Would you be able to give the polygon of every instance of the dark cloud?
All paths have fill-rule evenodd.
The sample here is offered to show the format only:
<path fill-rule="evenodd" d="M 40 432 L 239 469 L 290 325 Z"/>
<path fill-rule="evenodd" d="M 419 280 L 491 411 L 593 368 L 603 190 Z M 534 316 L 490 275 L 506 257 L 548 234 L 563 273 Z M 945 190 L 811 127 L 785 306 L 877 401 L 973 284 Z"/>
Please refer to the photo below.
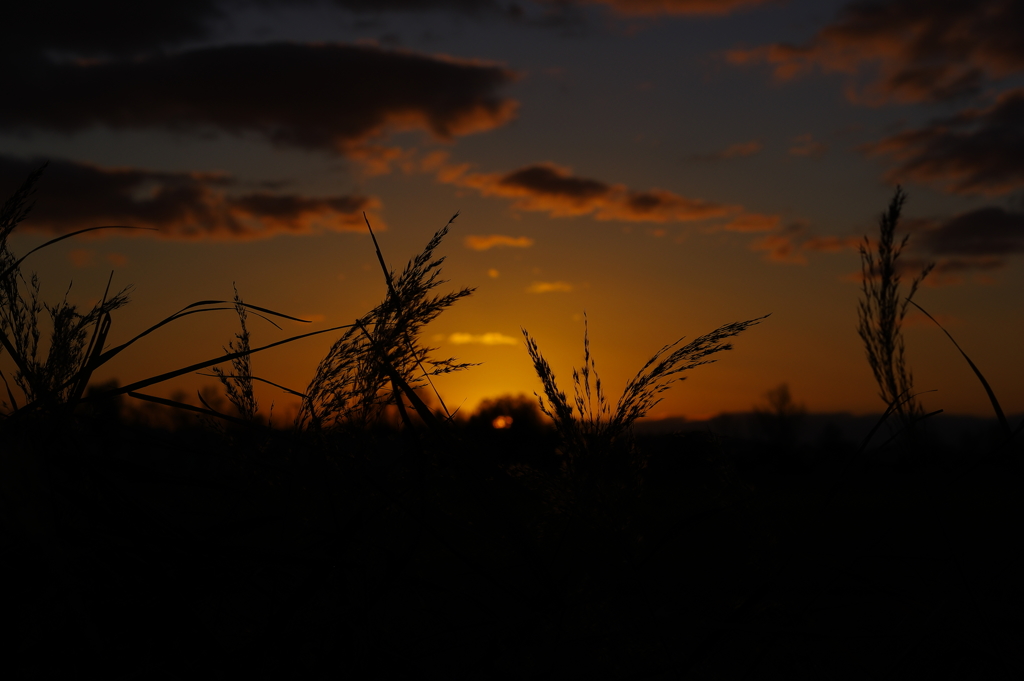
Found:
<path fill-rule="evenodd" d="M 230 195 L 227 190 L 238 187 L 237 180 L 224 173 L 192 173 L 162 172 L 128 168 L 106 168 L 63 160 L 51 160 L 38 184 L 34 207 L 21 228 L 63 233 L 99 225 L 122 225 L 157 228 L 164 238 L 257 239 L 281 233 L 307 233 L 318 227 L 338 231 L 363 230 L 362 211 L 369 211 L 380 206 L 374 197 L 344 196 L 321 198 L 290 194 L 273 194 L 263 191 Z M 41 159 L 23 159 L 0 155 L 0 181 L 7 196 L 34 170 L 43 164 Z"/>
<path fill-rule="evenodd" d="M 608 184 L 595 180 L 573 176 L 559 167 L 548 164 L 537 164 L 516 170 L 502 176 L 496 181 L 500 191 L 502 187 L 516 193 L 521 190 L 527 193 L 556 197 L 572 202 L 585 202 L 608 194 L 612 188 Z"/>
<path fill-rule="evenodd" d="M 819 31 L 809 43 L 799 46 L 778 44 L 730 52 L 729 57 L 735 63 L 766 61 L 774 65 L 777 78 L 787 79 L 816 67 L 825 71 L 861 74 L 865 66 L 870 67 L 870 76 L 851 82 L 850 98 L 874 102 L 896 99 L 907 101 L 942 100 L 977 92 L 987 80 L 1006 76 L 1024 69 L 1024 43 L 1019 36 L 1024 23 L 1024 4 L 1018 0 L 892 0 L 885 2 L 860 0 L 846 4 L 834 22 Z"/>
<path fill-rule="evenodd" d="M 726 14 L 742 7 L 760 4 L 768 0 L 539 0 L 521 2 L 513 0 L 173 0 L 99 0 L 89 3 L 60 0 L 35 0 L 31 2 L 6 3 L 0 25 L 0 61 L 6 64 L 35 62 L 47 54 L 85 58 L 127 57 L 158 54 L 161 50 L 213 39 L 230 25 L 233 13 L 240 9 L 254 7 L 267 9 L 324 4 L 362 15 L 376 15 L 392 12 L 408 13 L 449 12 L 472 16 L 504 17 L 523 24 L 560 26 L 580 21 L 574 8 L 595 4 L 610 5 L 618 15 Z"/>
<path fill-rule="evenodd" d="M 680 222 L 733 216 L 741 212 L 741 207 L 684 197 L 669 191 L 656 188 L 642 191 L 631 190 L 624 186 L 575 175 L 568 169 L 552 163 L 537 163 L 506 173 L 474 173 L 465 165 L 450 165 L 443 161 L 434 161 L 429 166 L 441 182 L 474 189 L 482 195 L 515 199 L 514 209 L 545 212 L 554 217 L 593 215 L 596 219 L 641 222 Z"/>
<path fill-rule="evenodd" d="M 906 227 L 914 226 L 906 254 L 897 261 L 897 272 L 907 280 L 917 277 L 929 263 L 934 263 L 934 268 L 923 283 L 929 286 L 950 286 L 964 283 L 966 275 L 973 275 L 973 281 L 980 283 L 992 283 L 989 273 L 1006 267 L 1006 256 L 1024 252 L 1024 213 L 1009 212 L 999 207 L 986 207 L 958 215 L 945 221 L 919 219 L 907 222 Z M 862 281 L 862 272 L 847 276 L 852 281 Z"/>
<path fill-rule="evenodd" d="M 28 57 L 50 51 L 78 57 L 115 57 L 154 53 L 160 49 L 212 38 L 218 24 L 230 22 L 232 12 L 242 7 L 309 6 L 320 4 L 317 0 L 150 0 L 99 0 L 87 3 L 62 0 L 36 0 L 32 2 L 6 3 L 0 25 L 0 55 Z M 507 13 L 506 3 L 495 0 L 329 0 L 337 8 L 362 13 L 452 11 L 468 14 Z"/>
<path fill-rule="evenodd" d="M 498 97 L 497 90 L 514 79 L 513 73 L 501 67 L 451 58 L 438 58 L 365 46 L 278 44 L 226 46 L 131 60 L 49 64 L 22 78 L 11 76 L 10 91 L 18 93 L 18 105 L 0 107 L 0 129 L 74 132 L 100 125 L 116 129 L 217 129 L 234 134 L 254 132 L 275 143 L 307 149 L 342 151 L 387 129 L 423 128 L 443 139 L 501 126 L 513 116 L 516 102 Z"/>
<path fill-rule="evenodd" d="M 141 2 L 137 0 L 100 0 L 96 2 L 68 2 L 64 0 L 36 0 L 32 2 L 6 3 L 0 23 L 0 55 L 12 60 L 18 57 L 26 59 L 46 51 L 53 51 L 83 57 L 120 56 L 152 51 L 157 48 L 208 37 L 211 22 L 223 16 L 219 3 L 214 0 L 186 0 Z"/>
<path fill-rule="evenodd" d="M 617 13 L 636 16 L 679 15 L 726 15 L 740 9 L 767 3 L 772 0 L 581 0 L 581 4 L 601 4 L 611 6 Z"/>
<path fill-rule="evenodd" d="M 903 132 L 864 147 L 868 153 L 891 156 L 900 163 L 886 175 L 894 183 L 912 180 L 943 183 L 948 191 L 959 193 L 1001 194 L 1024 188 L 1024 89 L 1016 89 L 1002 94 L 990 108 L 967 110 L 954 117 L 934 122 L 926 127 Z"/>
<path fill-rule="evenodd" d="M 935 261 L 923 258 L 909 257 L 900 259 L 897 263 L 897 274 L 907 281 L 919 277 L 928 264 L 934 264 L 934 268 L 923 281 L 924 286 L 939 287 L 959 285 L 965 283 L 965 275 L 973 275 L 972 279 L 977 283 L 993 283 L 989 273 L 1005 267 L 1005 260 L 998 257 L 964 257 L 942 258 Z M 851 276 L 850 280 L 863 281 L 862 273 L 857 276 Z"/>
<path fill-rule="evenodd" d="M 1000 269 L 1006 266 L 1003 259 L 995 257 L 983 257 L 970 259 L 962 258 L 952 258 L 943 260 L 937 263 L 933 271 L 936 275 L 947 275 L 970 272 L 988 271 Z M 919 267 L 917 271 L 921 271 Z"/>
<path fill-rule="evenodd" d="M 1000 256 L 1012 253 L 1024 252 L 1024 213 L 1009 212 L 999 207 L 986 207 L 959 215 L 924 233 L 919 236 L 921 247 L 934 255 L 967 256 Z"/>
<path fill-rule="evenodd" d="M 451 10 L 469 13 L 501 9 L 505 3 L 500 3 L 495 0 L 330 0 L 331 4 L 349 10 L 365 12 L 400 11 L 411 11 Z M 284 4 L 290 0 L 275 0 L 280 4 Z M 269 4 L 272 0 L 263 0 Z"/>
<path fill-rule="evenodd" d="M 897 262 L 898 274 L 909 280 L 918 276 L 928 264 L 935 263 L 934 269 L 924 282 L 931 286 L 943 286 L 963 283 L 963 274 L 974 273 L 977 281 L 986 281 L 983 274 L 1005 267 L 1007 255 L 1024 252 L 1024 213 L 1012 212 L 999 207 L 987 207 L 958 215 L 945 221 L 918 218 L 901 221 L 901 230 L 912 234 L 905 253 Z M 813 235 L 807 222 L 795 222 L 761 237 L 749 245 L 754 250 L 765 251 L 768 261 L 792 264 L 806 264 L 808 253 L 842 253 L 857 252 L 866 244 L 863 237 Z M 862 271 L 844 276 L 851 281 L 862 281 Z M 873 240 L 868 245 L 869 250 L 877 247 Z"/>

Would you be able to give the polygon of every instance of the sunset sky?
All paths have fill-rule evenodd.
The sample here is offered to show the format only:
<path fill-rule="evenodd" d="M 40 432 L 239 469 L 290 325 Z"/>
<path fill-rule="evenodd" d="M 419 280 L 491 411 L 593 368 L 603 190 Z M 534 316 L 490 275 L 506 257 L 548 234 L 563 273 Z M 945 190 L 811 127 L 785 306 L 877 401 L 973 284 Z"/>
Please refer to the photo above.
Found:
<path fill-rule="evenodd" d="M 782 383 L 812 412 L 884 410 L 856 332 L 861 238 L 877 233 L 877 219 L 900 183 L 909 195 L 904 214 L 906 284 L 929 261 L 937 264 L 915 299 L 942 323 L 984 372 L 1007 413 L 1024 412 L 1024 40 L 1024 3 L 1019 0 L 517 0 L 179 0 L 175 2 L 120 0 L 51 9 L 45 1 L 9 7 L 0 28 L 5 101 L 0 111 L 0 191 L 5 199 L 46 160 L 35 208 L 9 245 L 19 255 L 60 233 L 98 225 L 132 225 L 160 231 L 106 232 L 70 239 L 28 258 L 24 268 L 39 272 L 45 300 L 57 302 L 73 280 L 68 299 L 91 306 L 114 270 L 114 288 L 133 284 L 132 303 L 115 314 L 108 344 L 117 344 L 195 300 L 231 298 L 233 282 L 245 301 L 311 320 L 313 324 L 249 322 L 255 345 L 355 320 L 383 299 L 386 289 L 362 215 L 366 211 L 389 265 L 399 270 L 457 210 L 460 214 L 443 246 L 445 289 L 477 288 L 428 328 L 425 339 L 440 355 L 483 365 L 437 381 L 446 403 L 470 411 L 485 397 L 540 391 L 519 329 L 533 335 L 567 390 L 582 359 L 584 312 L 598 369 L 613 401 L 631 376 L 664 344 L 769 313 L 771 317 L 736 338 L 734 348 L 672 388 L 650 416 L 699 418 L 758 406 L 764 393 Z M 916 313 L 908 318 L 907 354 L 925 409 L 991 416 L 985 392 L 951 343 L 933 323 Z M 98 373 L 125 383 L 214 357 L 232 340 L 238 321 L 230 311 L 190 317 L 143 340 Z M 329 333 L 252 356 L 255 375 L 303 391 L 337 333 Z M 149 389 L 151 394 L 191 393 L 211 379 L 191 376 Z M 260 388 L 261 407 L 290 402 L 286 393 Z"/>

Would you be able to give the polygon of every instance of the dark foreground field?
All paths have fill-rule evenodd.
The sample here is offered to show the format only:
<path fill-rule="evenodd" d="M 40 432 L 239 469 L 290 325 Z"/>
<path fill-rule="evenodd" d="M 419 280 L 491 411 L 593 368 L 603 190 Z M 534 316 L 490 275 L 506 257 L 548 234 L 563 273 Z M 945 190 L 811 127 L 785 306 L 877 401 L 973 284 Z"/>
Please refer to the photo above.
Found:
<path fill-rule="evenodd" d="M 442 437 L 383 431 L 314 439 L 254 431 L 218 433 L 192 428 L 172 434 L 150 428 L 81 422 L 5 433 L 3 448 L 4 535 L 2 611 L 7 624 L 3 660 L 5 678 L 198 678 L 353 678 L 438 676 L 444 678 L 811 678 L 1020 678 L 1024 657 L 1024 595 L 1019 458 L 1003 457 L 966 472 L 988 448 L 947 450 L 933 443 L 911 455 L 866 452 L 840 475 L 857 444 L 839 438 L 794 452 L 767 443 L 696 433 L 638 436 L 640 475 L 613 462 L 562 473 L 550 434 L 461 428 Z"/>

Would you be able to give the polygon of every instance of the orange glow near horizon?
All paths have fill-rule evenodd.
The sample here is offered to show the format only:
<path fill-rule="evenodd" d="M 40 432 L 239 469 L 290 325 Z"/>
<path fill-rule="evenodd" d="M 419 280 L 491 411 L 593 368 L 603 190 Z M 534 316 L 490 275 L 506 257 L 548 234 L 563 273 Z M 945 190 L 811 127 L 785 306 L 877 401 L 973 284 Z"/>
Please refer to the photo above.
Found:
<path fill-rule="evenodd" d="M 198 27 L 188 40 L 158 21 L 146 50 L 112 29 L 83 43 L 67 32 L 26 33 L 25 55 L 40 68 L 18 80 L 19 104 L 0 115 L 0 202 L 45 163 L 30 213 L 7 242 L 16 257 L 61 234 L 105 224 L 155 229 L 91 232 L 34 252 L 23 264 L 26 285 L 39 273 L 41 302 L 91 306 L 102 297 L 113 267 L 112 292 L 131 284 L 131 303 L 114 313 L 107 347 L 117 346 L 198 300 L 220 300 L 226 309 L 184 317 L 152 332 L 95 373 L 95 380 L 128 383 L 221 356 L 240 328 L 230 303 L 235 286 L 244 302 L 307 320 L 308 324 L 249 315 L 253 347 L 352 323 L 386 299 L 389 290 L 365 223 L 371 222 L 387 269 L 401 273 L 454 213 L 459 215 L 431 257 L 445 260 L 432 295 L 475 288 L 424 328 L 419 339 L 437 361 L 453 357 L 474 366 L 433 380 L 449 409 L 471 414 L 484 399 L 538 393 L 542 387 L 523 343 L 524 328 L 535 340 L 571 400 L 573 370 L 584 365 L 584 314 L 589 321 L 590 350 L 612 409 L 626 385 L 662 346 L 770 313 L 770 318 L 732 339 L 733 348 L 684 373 L 648 414 L 649 419 L 750 411 L 781 384 L 811 412 L 877 413 L 884 410 L 857 329 L 863 237 L 877 238 L 878 220 L 899 183 L 909 194 L 897 236 L 910 236 L 899 265 L 904 287 L 928 262 L 936 265 L 914 299 L 945 326 L 986 377 L 1006 413 L 1024 412 L 1024 320 L 1018 294 L 1024 287 L 1024 179 L 1017 156 L 1024 122 L 1024 48 L 1016 38 L 1013 3 L 937 4 L 833 2 L 808 15 L 807 4 L 756 0 L 574 0 L 556 3 L 521 0 L 514 11 L 480 13 L 469 32 L 462 3 L 390 3 L 391 11 L 348 11 L 349 2 L 290 9 L 288 22 L 273 21 L 259 2 L 241 14 L 225 7 L 225 25 L 239 24 L 230 38 L 185 6 L 183 24 Z M 992 411 L 986 392 L 952 342 L 930 321 L 911 310 L 903 327 L 907 362 L 926 408 L 987 417 Z M 301 393 L 341 330 L 271 348 L 251 357 L 254 375 Z M 160 397 L 182 394 L 191 401 L 213 379 L 188 374 L 146 390 Z M 262 410 L 283 414 L 297 399 L 269 385 L 256 385 Z M 50 331 L 43 309 L 39 350 L 44 354 Z M 5 350 L 0 367 L 10 382 L 15 366 Z M 962 35 L 977 37 L 965 52 Z"/>

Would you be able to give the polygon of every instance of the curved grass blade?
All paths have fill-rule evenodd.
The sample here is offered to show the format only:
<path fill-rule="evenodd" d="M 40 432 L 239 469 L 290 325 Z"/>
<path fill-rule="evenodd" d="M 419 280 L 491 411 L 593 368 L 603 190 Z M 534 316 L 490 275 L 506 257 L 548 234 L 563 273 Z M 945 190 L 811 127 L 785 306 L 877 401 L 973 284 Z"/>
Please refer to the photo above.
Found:
<path fill-rule="evenodd" d="M 944 412 L 944 409 L 939 409 L 922 416 L 911 421 L 911 426 L 915 425 L 928 418 Z M 898 431 L 892 435 L 885 441 L 876 448 L 878 449 L 882 449 L 897 438 L 902 433 L 908 430 L 905 428 Z"/>
<path fill-rule="evenodd" d="M 8 353 L 14 361 L 19 372 L 23 375 L 29 375 L 30 372 L 23 359 L 13 346 L 5 332 L 0 328 L 0 344 Z"/>
<path fill-rule="evenodd" d="M 235 310 L 234 302 L 221 300 L 205 300 L 192 303 L 147 329 L 128 341 L 104 353 L 99 357 L 97 366 L 106 362 L 137 341 L 165 325 L 175 320 L 188 315 L 203 312 L 222 310 Z M 251 305 L 241 302 L 242 306 L 301 323 L 311 323 L 311 320 L 305 320 L 287 315 L 264 308 Z M 232 307 L 205 308 L 191 311 L 191 308 L 207 305 L 219 305 L 231 303 Z M 334 327 L 336 329 L 345 327 Z"/>
<path fill-rule="evenodd" d="M 2 379 L 5 385 L 6 390 L 10 400 L 11 400 L 11 406 L 16 413 L 19 409 L 17 401 L 11 389 L 4 373 L 0 370 L 0 379 Z"/>
<path fill-rule="evenodd" d="M 81 398 L 87 386 L 89 379 L 97 366 L 97 359 L 101 353 L 112 323 L 112 319 L 109 312 L 104 312 L 94 327 L 92 337 L 84 355 L 85 359 L 82 368 L 76 375 L 77 383 L 70 397 L 70 402 L 75 403 Z M 114 272 L 112 270 L 100 305 L 100 309 L 105 304 L 108 296 Z"/>
<path fill-rule="evenodd" d="M 1001 426 L 1006 434 L 1012 434 L 1013 432 L 991 387 L 981 372 L 969 357 L 956 342 L 948 331 L 933 317 L 919 305 L 908 298 L 907 300 L 916 307 L 937 325 L 946 335 L 965 359 L 983 386 L 990 400 Z"/>
<path fill-rule="evenodd" d="M 395 386 L 399 388 L 408 397 L 418 414 L 431 429 L 438 431 L 440 425 L 434 415 L 416 393 L 400 375 L 388 359 L 386 353 L 381 350 L 376 342 L 362 323 L 357 321 L 356 325 L 366 337 L 373 348 L 382 368 Z"/>
<path fill-rule="evenodd" d="M 173 378 L 247 355 L 265 350 L 304 338 L 351 327 L 352 325 L 339 326 L 295 336 L 243 352 L 229 353 L 216 358 L 195 364 L 173 371 L 162 374 L 102 393 L 95 397 L 104 397 L 127 393 L 159 383 Z M 82 403 L 96 398 L 84 397 Z"/>
<path fill-rule="evenodd" d="M 252 424 L 239 418 L 228 415 L 215 410 L 206 403 L 201 396 L 199 398 L 207 408 L 203 408 L 177 401 L 139 393 L 133 391 L 127 393 L 129 397 L 162 405 L 193 412 L 222 419 L 246 426 L 251 426 Z"/>
<path fill-rule="evenodd" d="M 375 247 L 375 252 L 385 278 L 389 292 L 394 300 L 398 303 L 399 299 L 391 273 L 388 269 L 377 240 L 365 212 L 362 213 Z M 453 415 L 449 411 L 442 397 L 436 388 L 429 374 L 425 369 L 420 358 L 413 348 L 407 329 L 403 329 L 403 336 L 410 353 L 415 360 L 424 377 L 435 394 L 447 416 L 447 420 L 451 422 Z M 460 213 L 456 212 L 447 223 L 445 229 L 453 223 Z"/>
<path fill-rule="evenodd" d="M 263 382 L 301 398 L 308 399 L 308 396 L 305 394 L 267 380 L 256 376 L 246 377 L 235 375 L 224 374 L 223 378 L 250 378 L 254 380 Z M 196 373 L 201 376 L 220 378 L 220 376 L 213 374 Z"/>

